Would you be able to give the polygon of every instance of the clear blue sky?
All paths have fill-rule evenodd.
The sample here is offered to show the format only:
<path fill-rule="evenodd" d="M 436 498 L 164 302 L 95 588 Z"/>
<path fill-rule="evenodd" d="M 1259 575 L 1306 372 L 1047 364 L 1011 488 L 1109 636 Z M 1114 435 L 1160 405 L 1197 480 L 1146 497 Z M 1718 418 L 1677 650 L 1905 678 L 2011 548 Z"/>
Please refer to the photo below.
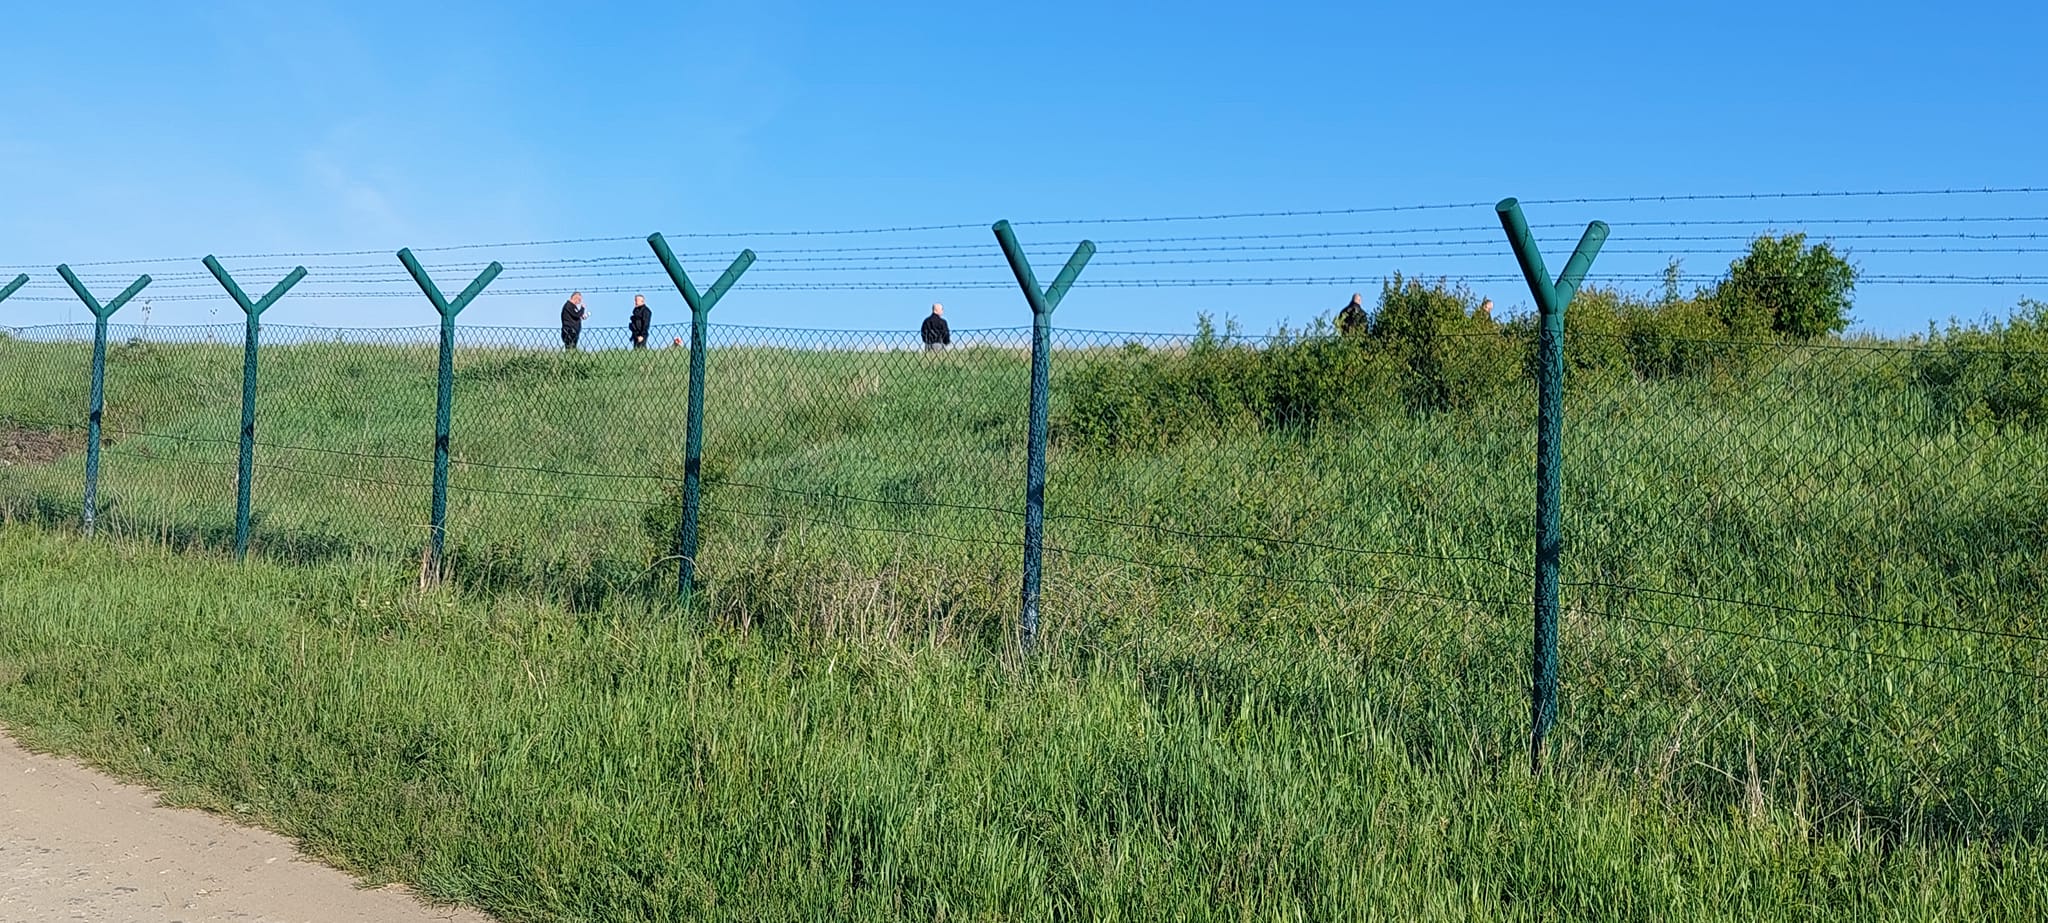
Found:
<path fill-rule="evenodd" d="M 949 284 L 1007 279 L 986 226 L 992 220 L 1148 216 L 1599 196 L 2048 185 L 2039 41 L 2048 24 L 2039 4 L 1459 4 L 1271 3 L 1086 4 L 562 3 L 304 3 L 17 5 L 8 12 L 6 77 L 0 81 L 0 272 L 29 271 L 37 284 L 0 307 L 0 324 L 23 325 L 83 317 L 55 278 L 55 263 L 172 256 L 190 261 L 91 268 L 104 297 L 121 287 L 114 275 L 151 271 L 155 323 L 237 321 L 233 307 L 211 289 L 196 256 L 374 248 L 381 256 L 312 258 L 306 292 L 407 290 L 390 250 L 485 242 L 669 233 L 705 285 L 741 245 L 763 250 L 763 260 L 717 312 L 719 322 L 859 328 L 911 326 L 938 299 L 960 327 L 1027 323 L 1017 291 Z M 1084 279 L 1324 277 L 1371 281 L 1391 272 L 1492 276 L 1515 271 L 1498 233 L 1416 231 L 1490 225 L 1482 208 L 1161 224 L 1019 226 L 1050 276 L 1074 239 L 1385 230 L 1412 250 L 1253 252 L 1337 259 L 1272 263 L 1114 266 L 1132 244 L 1108 245 Z M 2034 222 L 1899 226 L 1902 232 L 1985 232 L 2008 238 L 1931 246 L 2048 248 L 2048 216 L 2048 194 L 1975 197 L 1545 206 L 1530 213 L 1539 224 L 1611 220 L 1618 226 L 1594 277 L 1649 274 L 1674 253 L 1704 282 L 1740 242 L 1646 241 L 1639 220 L 1726 219 L 1751 223 L 1677 231 L 1736 235 L 1834 217 L 2036 217 Z M 480 260 L 624 258 L 603 278 L 523 265 L 481 300 L 465 322 L 546 325 L 569 288 L 644 288 L 668 322 L 683 312 L 639 242 L 421 253 L 452 293 Z M 1197 311 L 1235 314 L 1254 330 L 1332 310 L 1364 282 L 1076 291 L 1059 313 L 1062 326 L 1184 331 Z M 2048 298 L 2048 286 L 1864 285 L 1856 314 L 1867 328 L 1908 332 L 1951 314 L 2003 313 L 2023 295 Z M 811 271 L 769 251 L 803 246 L 960 245 L 969 269 Z M 375 326 L 432 322 L 424 298 L 299 298 L 276 307 L 272 323 Z M 1868 274 L 2048 274 L 2042 253 L 1869 254 L 1856 257 Z M 953 223 L 977 228 L 856 237 L 684 239 L 683 234 Z M 828 280 L 940 282 L 881 292 L 750 290 Z M 597 324 L 621 323 L 631 292 L 592 294 Z M 1529 301 L 1519 283 L 1476 284 L 1508 307 Z M 268 287 L 255 268 L 300 260 L 244 259 L 246 288 Z M 1567 249 L 1575 231 L 1546 231 L 1552 249 Z M 1886 225 L 1812 227 L 1857 235 Z"/>

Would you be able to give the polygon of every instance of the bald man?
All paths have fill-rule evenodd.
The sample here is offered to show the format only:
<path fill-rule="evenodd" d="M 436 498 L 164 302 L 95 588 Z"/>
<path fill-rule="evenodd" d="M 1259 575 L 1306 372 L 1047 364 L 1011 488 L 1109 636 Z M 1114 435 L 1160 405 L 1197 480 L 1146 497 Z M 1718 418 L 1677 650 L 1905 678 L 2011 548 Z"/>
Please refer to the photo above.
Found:
<path fill-rule="evenodd" d="M 652 312 L 643 295 L 635 295 L 634 305 L 629 318 L 629 331 L 634 349 L 645 349 L 651 326 Z"/>
<path fill-rule="evenodd" d="M 583 322 L 588 315 L 583 303 L 583 295 L 579 292 L 574 292 L 564 304 L 561 313 L 561 337 L 564 349 L 570 351 L 577 350 Z"/>
<path fill-rule="evenodd" d="M 936 351 L 950 345 L 950 329 L 943 317 L 943 304 L 934 303 L 931 308 L 931 313 L 924 321 L 921 327 L 920 335 L 926 351 Z"/>

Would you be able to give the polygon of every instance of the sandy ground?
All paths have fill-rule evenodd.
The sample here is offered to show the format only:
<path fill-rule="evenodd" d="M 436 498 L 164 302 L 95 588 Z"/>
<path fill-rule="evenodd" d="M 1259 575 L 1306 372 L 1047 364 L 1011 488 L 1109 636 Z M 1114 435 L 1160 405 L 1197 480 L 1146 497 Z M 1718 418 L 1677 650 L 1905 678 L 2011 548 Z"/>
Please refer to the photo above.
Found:
<path fill-rule="evenodd" d="M 301 856 L 289 840 L 270 832 L 239 826 L 207 813 L 162 807 L 154 791 L 120 782 L 68 761 L 27 752 L 0 732 L 0 923 L 80 920 L 149 923 L 221 921 L 407 923 L 438 921 L 490 923 L 491 918 L 471 910 L 428 907 L 397 886 L 363 891 L 349 875 Z"/>

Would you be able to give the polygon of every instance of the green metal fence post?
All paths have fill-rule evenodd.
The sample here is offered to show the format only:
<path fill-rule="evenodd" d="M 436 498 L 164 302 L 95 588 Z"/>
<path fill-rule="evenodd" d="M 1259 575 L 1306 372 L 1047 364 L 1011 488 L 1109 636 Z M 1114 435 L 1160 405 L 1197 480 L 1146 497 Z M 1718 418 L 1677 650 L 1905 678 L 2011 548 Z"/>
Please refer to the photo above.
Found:
<path fill-rule="evenodd" d="M 757 257 L 751 249 L 744 249 L 710 289 L 700 294 L 661 234 L 657 232 L 649 236 L 648 243 L 690 309 L 692 315 L 682 511 L 679 516 L 673 551 L 679 562 L 678 598 L 687 605 L 694 590 L 700 516 L 703 413 L 709 313 Z"/>
<path fill-rule="evenodd" d="M 460 312 L 484 290 L 502 271 L 502 265 L 494 260 L 452 301 L 445 298 L 409 248 L 398 251 L 397 256 L 440 315 L 439 361 L 437 376 L 437 393 L 435 451 L 430 520 L 429 548 L 425 571 L 439 578 L 445 546 L 445 527 L 453 389 L 452 385 L 455 321 Z"/>
<path fill-rule="evenodd" d="M 305 267 L 298 266 L 258 301 L 252 301 L 213 255 L 207 255 L 202 262 L 245 314 L 245 331 L 241 428 L 237 483 L 235 554 L 238 561 L 246 559 L 249 542 L 252 492 L 253 460 L 259 331 L 261 315 L 306 275 Z"/>
<path fill-rule="evenodd" d="M 9 297 L 19 290 L 31 280 L 27 274 L 20 274 L 4 286 L 0 286 L 0 302 L 4 302 Z"/>
<path fill-rule="evenodd" d="M 1562 535 L 1561 512 L 1563 393 L 1563 349 L 1565 313 L 1608 234 L 1608 225 L 1597 220 L 1589 224 L 1560 278 L 1552 283 L 1539 249 L 1515 198 L 1506 198 L 1495 207 L 1539 310 L 1538 373 L 1538 437 L 1533 650 L 1532 667 L 1530 756 L 1532 773 L 1541 773 L 1543 741 L 1557 717 L 1559 684 L 1557 643 Z"/>
<path fill-rule="evenodd" d="M 1043 549 L 1044 498 L 1047 475 L 1047 446 L 1049 431 L 1050 369 L 1052 314 L 1096 250 L 1092 241 L 1082 240 L 1050 287 L 1041 292 L 1030 263 L 1007 220 L 999 220 L 992 228 L 1033 313 L 1023 575 L 1020 609 L 1020 649 L 1027 654 L 1035 644 L 1039 628 Z"/>
<path fill-rule="evenodd" d="M 94 533 L 97 513 L 97 491 L 102 421 L 104 410 L 104 383 L 108 319 L 152 281 L 148 275 L 141 276 L 111 300 L 103 304 L 94 297 L 67 265 L 58 265 L 58 272 L 95 317 L 95 337 L 91 364 L 85 481 L 83 496 L 81 530 L 87 537 Z"/>

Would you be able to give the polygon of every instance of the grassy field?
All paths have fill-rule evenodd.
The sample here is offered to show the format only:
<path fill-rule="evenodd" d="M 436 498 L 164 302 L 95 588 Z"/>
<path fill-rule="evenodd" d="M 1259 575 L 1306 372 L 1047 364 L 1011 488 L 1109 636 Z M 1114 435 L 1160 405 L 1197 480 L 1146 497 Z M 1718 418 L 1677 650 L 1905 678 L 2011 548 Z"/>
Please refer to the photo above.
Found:
<path fill-rule="evenodd" d="M 1454 711 L 1413 711 L 1381 693 L 1397 665 L 1370 666 L 1321 644 L 1217 641 L 1179 655 L 1087 664 L 1056 659 L 1019 672 L 972 648 L 827 642 L 802 648 L 631 609 L 574 614 L 557 607 L 420 595 L 388 573 L 330 565 L 230 567 L 128 546 L 110 547 L 10 528 L 0 540 L 8 629 L 0 643 L 0 716 L 32 741 L 168 787 L 176 799 L 259 821 L 302 837 L 313 851 L 375 879 L 397 879 L 519 919 L 1354 919 L 1821 920 L 2036 919 L 2048 895 L 2048 858 L 2035 839 L 1898 841 L 1871 830 L 1832 829 L 1777 802 L 1753 815 L 1699 810 L 1626 778 L 1576 771 L 1538 782 L 1479 742 Z"/>
<path fill-rule="evenodd" d="M 1525 742 L 1533 435 L 1525 388 L 1426 413 L 1372 405 L 1335 425 L 1279 426 L 1236 412 L 1230 379 L 1102 402 L 1104 382 L 1153 380 L 1191 357 L 1185 343 L 1077 337 L 1056 360 L 1045 652 L 1023 665 L 1012 654 L 1023 465 L 1024 355 L 1003 345 L 932 355 L 754 334 L 711 355 L 701 606 L 677 611 L 668 549 L 686 375 L 681 351 L 566 356 L 505 346 L 464 349 L 458 363 L 450 586 L 416 589 L 430 469 L 433 353 L 416 345 L 304 342 L 264 351 L 255 563 L 235 568 L 221 554 L 231 529 L 240 350 L 201 343 L 118 344 L 108 365 L 107 544 L 62 536 L 77 509 L 83 347 L 0 340 L 0 367 L 21 371 L 0 412 L 21 457 L 0 468 L 1 567 L 0 717 L 33 740 L 292 832 L 344 865 L 523 919 L 858 918 L 2036 919 L 2048 893 L 2048 748 L 2041 613 L 2048 610 L 2048 447 L 2040 429 L 1959 417 L 1915 376 L 1923 354 L 1897 344 L 1765 348 L 1741 373 L 1649 378 L 1577 375 L 1568 401 L 1563 712 L 1545 779 L 1528 777 Z M 1145 437 L 1106 447 L 1079 436 L 1107 425 Z"/>

